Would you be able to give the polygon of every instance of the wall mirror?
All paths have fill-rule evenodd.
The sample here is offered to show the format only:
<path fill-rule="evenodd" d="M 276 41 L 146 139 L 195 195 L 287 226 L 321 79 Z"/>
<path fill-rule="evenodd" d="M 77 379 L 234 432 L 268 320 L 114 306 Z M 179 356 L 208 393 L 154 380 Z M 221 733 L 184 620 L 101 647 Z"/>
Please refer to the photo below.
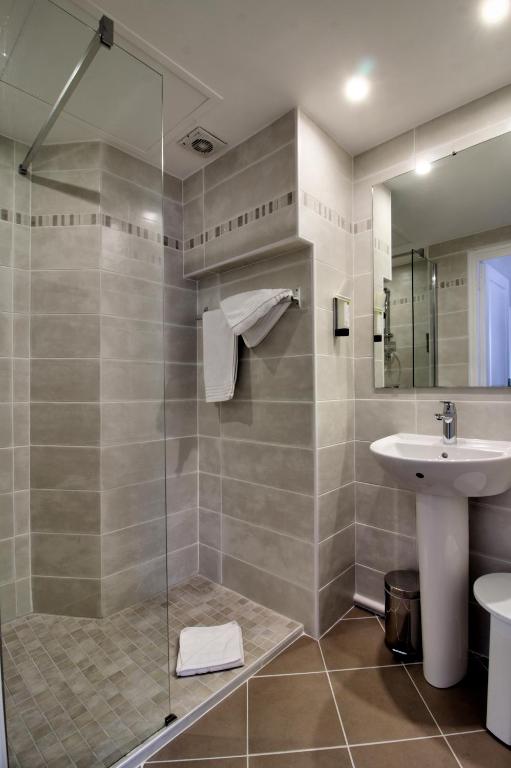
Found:
<path fill-rule="evenodd" d="M 511 387 L 511 132 L 433 162 L 418 161 L 416 169 L 373 187 L 374 339 L 374 372 L 376 388 L 447 387 Z"/>

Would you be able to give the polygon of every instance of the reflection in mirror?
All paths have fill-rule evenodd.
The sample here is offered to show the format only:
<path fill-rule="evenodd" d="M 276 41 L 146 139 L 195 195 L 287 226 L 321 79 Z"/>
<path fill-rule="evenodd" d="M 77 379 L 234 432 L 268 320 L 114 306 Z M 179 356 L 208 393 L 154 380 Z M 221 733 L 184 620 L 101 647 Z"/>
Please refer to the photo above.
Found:
<path fill-rule="evenodd" d="M 428 174 L 411 171 L 373 187 L 374 339 L 375 386 L 388 388 L 489 386 L 508 387 L 511 381 L 511 150 L 511 132 L 430 164 Z"/>

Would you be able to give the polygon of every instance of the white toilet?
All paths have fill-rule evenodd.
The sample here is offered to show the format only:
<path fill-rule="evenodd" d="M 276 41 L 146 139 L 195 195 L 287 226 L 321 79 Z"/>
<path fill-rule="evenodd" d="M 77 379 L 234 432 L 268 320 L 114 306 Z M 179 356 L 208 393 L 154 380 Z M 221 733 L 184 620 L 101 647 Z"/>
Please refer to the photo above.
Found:
<path fill-rule="evenodd" d="M 475 581 L 473 589 L 475 597 L 479 604 L 491 614 L 488 690 L 486 726 L 491 732 L 507 745 L 511 745 L 511 573 L 495 573 L 480 577 Z"/>

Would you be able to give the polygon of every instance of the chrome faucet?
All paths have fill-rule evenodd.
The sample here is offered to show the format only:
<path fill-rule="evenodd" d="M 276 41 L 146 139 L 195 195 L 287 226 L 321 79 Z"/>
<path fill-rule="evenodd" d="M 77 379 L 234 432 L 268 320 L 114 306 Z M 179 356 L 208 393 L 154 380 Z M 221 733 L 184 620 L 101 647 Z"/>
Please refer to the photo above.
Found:
<path fill-rule="evenodd" d="M 435 413 L 436 419 L 443 422 L 443 443 L 450 445 L 456 444 L 457 440 L 457 415 L 456 406 L 453 401 L 439 401 L 443 403 L 443 413 Z"/>

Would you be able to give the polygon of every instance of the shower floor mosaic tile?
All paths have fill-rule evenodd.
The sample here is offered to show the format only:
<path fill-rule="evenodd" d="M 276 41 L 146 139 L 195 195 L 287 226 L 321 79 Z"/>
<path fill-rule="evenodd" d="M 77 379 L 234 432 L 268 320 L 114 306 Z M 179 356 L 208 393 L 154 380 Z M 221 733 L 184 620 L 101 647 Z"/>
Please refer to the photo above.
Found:
<path fill-rule="evenodd" d="M 178 680 L 174 674 L 179 632 L 187 625 L 209 625 L 237 620 L 243 631 L 246 667 L 251 665 L 300 628 L 298 624 L 227 589 L 196 576 L 185 584 L 174 588 L 168 594 L 168 628 L 171 649 L 168 654 L 165 604 L 160 598 L 144 602 L 104 619 L 92 619 L 34 614 L 14 620 L 3 627 L 3 658 L 10 757 L 9 768 L 103 768 L 110 765 L 162 727 L 164 718 L 170 711 L 179 716 L 186 714 L 243 673 L 241 669 Z M 171 671 L 169 703 L 168 667 Z"/>
<path fill-rule="evenodd" d="M 357 608 L 353 609 L 318 642 L 305 636 L 300 638 L 191 726 L 147 760 L 145 768 L 507 768 L 511 765 L 511 750 L 485 731 L 486 680 L 487 672 L 481 659 L 472 657 L 466 678 L 453 688 L 436 689 L 424 680 L 421 663 L 404 664 L 394 658 L 385 646 L 383 626 L 379 619 Z"/>

